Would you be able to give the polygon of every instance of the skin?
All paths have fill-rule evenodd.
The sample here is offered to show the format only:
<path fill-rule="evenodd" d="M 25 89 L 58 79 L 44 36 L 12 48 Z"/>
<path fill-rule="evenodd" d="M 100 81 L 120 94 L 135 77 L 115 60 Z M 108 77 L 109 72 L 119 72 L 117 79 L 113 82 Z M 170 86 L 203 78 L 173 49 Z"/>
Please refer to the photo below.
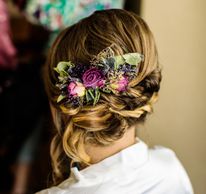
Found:
<path fill-rule="evenodd" d="M 84 147 L 86 147 L 86 151 L 88 155 L 89 155 L 91 159 L 91 163 L 97 163 L 104 159 L 109 157 L 132 145 L 136 143 L 137 140 L 135 138 L 135 129 L 136 128 L 132 127 L 126 131 L 123 137 L 112 144 L 113 145 L 107 146 L 96 146 L 88 144 Z"/>

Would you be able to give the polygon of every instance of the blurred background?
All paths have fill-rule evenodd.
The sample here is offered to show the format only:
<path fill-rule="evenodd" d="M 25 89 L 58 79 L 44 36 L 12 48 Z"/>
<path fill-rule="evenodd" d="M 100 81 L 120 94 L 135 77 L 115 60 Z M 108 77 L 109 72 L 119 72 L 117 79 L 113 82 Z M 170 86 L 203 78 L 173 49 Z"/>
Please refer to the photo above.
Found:
<path fill-rule="evenodd" d="M 159 144 L 172 148 L 185 167 L 189 175 L 194 188 L 195 194 L 206 194 L 206 127 L 205 123 L 206 117 L 206 75 L 206 62 L 205 58 L 206 46 L 206 38 L 205 34 L 206 30 L 206 14 L 205 10 L 206 6 L 206 1 L 202 0 L 195 1 L 193 0 L 176 0 L 170 1 L 166 0 L 143 0 L 141 8 L 141 15 L 146 20 L 154 34 L 159 52 L 160 60 L 163 70 L 163 79 L 161 87 L 159 101 L 155 107 L 154 114 L 149 117 L 145 127 L 141 132 L 149 139 L 152 145 Z"/>
<path fill-rule="evenodd" d="M 206 79 L 204 75 L 206 71 L 204 56 L 206 48 L 206 39 L 204 35 L 206 28 L 205 20 L 206 16 L 205 10 L 206 4 L 205 0 L 184 0 L 180 1 L 150 0 L 112 0 L 78 0 L 74 1 L 60 0 L 55 2 L 48 0 L 0 0 L 0 128 L 1 132 L 0 141 L 0 194 L 12 193 L 17 194 L 33 193 L 47 187 L 51 180 L 51 168 L 49 154 L 49 145 L 53 132 L 53 127 L 51 122 L 47 98 L 44 91 L 42 77 L 42 69 L 49 47 L 60 30 L 97 10 L 113 8 L 123 8 L 134 12 L 142 16 L 149 25 L 155 37 L 163 71 L 163 79 L 161 87 L 159 101 L 155 106 L 155 110 L 146 123 L 139 131 L 139 136 L 150 145 L 161 145 L 172 148 L 183 164 L 191 180 L 195 193 L 206 194 L 206 140 L 206 128 L 204 122 L 206 111 L 206 90 L 204 86 Z"/>

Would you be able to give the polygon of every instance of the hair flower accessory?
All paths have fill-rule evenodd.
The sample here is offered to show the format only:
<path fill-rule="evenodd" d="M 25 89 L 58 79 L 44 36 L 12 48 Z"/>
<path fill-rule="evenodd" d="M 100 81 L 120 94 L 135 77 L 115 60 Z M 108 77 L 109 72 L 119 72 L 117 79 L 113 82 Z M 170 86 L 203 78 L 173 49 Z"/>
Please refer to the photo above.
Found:
<path fill-rule="evenodd" d="M 60 61 L 54 69 L 58 75 L 58 81 L 56 85 L 60 92 L 60 94 L 57 99 L 57 103 L 63 103 L 66 107 L 73 106 L 81 106 L 87 104 L 91 104 L 95 105 L 99 100 L 101 93 L 111 93 L 118 94 L 127 90 L 127 87 L 130 80 L 137 76 L 139 68 L 139 64 L 144 60 L 144 56 L 139 53 L 128 53 L 123 55 L 115 56 L 113 51 L 110 46 L 102 51 L 96 56 L 91 60 L 89 64 L 74 64 L 70 61 Z"/>
<path fill-rule="evenodd" d="M 85 71 L 82 77 L 83 83 L 85 86 L 86 87 L 90 87 L 95 89 L 97 87 L 103 87 L 104 85 L 104 81 L 105 83 L 104 77 L 100 69 L 95 68 L 97 67 L 93 67 Z"/>

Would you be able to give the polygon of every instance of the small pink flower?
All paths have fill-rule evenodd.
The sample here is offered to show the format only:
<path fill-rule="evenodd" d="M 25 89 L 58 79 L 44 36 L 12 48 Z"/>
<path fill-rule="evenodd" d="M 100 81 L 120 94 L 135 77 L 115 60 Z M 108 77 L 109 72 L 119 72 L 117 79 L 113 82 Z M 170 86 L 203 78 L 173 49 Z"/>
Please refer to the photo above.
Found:
<path fill-rule="evenodd" d="M 121 74 L 116 77 L 112 79 L 111 78 L 110 84 L 111 85 L 109 85 L 112 90 L 116 92 L 116 91 L 118 92 L 125 91 L 128 84 L 128 82 L 129 82 L 127 77 Z"/>
<path fill-rule="evenodd" d="M 81 97 L 85 95 L 85 88 L 83 84 L 79 82 L 72 82 L 68 85 L 67 89 L 70 95 L 74 96 L 74 97 L 76 96 Z"/>
<path fill-rule="evenodd" d="M 128 78 L 124 76 L 122 76 L 122 77 L 118 82 L 118 86 L 120 86 L 116 89 L 120 92 L 121 91 L 125 91 L 128 84 Z"/>
<path fill-rule="evenodd" d="M 100 80 L 97 82 L 97 86 L 101 88 L 104 87 L 105 83 L 105 80 Z"/>

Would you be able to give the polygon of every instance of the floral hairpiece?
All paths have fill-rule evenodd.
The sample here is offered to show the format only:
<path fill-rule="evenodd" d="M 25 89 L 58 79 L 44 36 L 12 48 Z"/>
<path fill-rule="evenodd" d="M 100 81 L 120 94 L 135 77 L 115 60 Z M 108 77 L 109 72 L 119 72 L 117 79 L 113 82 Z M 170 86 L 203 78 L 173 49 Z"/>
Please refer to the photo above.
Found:
<path fill-rule="evenodd" d="M 128 53 L 123 55 L 115 56 L 113 51 L 110 46 L 102 51 L 90 61 L 90 64 L 80 64 L 76 65 L 70 61 L 61 61 L 54 69 L 58 74 L 58 81 L 56 85 L 61 93 L 57 99 L 57 103 L 63 103 L 67 106 L 71 105 L 75 106 L 79 106 L 87 104 L 91 104 L 95 105 L 98 101 L 102 92 L 105 93 L 112 93 L 117 94 L 125 92 L 127 89 L 128 84 L 130 80 L 137 76 L 138 71 L 140 62 L 144 60 L 144 55 L 137 53 Z"/>

